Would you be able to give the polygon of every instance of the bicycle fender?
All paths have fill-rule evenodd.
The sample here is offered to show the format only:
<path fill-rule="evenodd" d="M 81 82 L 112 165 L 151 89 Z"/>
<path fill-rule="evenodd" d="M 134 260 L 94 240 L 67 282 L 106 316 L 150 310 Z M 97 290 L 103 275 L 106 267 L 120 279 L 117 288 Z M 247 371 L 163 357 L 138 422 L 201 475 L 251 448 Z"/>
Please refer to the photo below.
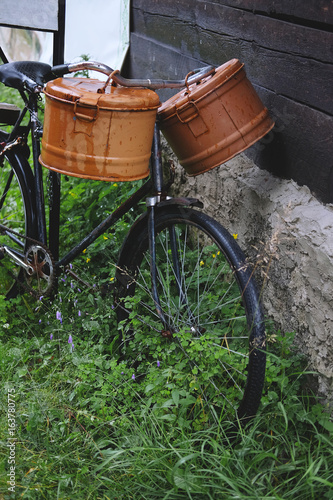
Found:
<path fill-rule="evenodd" d="M 163 207 L 171 205 L 186 206 L 188 207 L 193 206 L 199 208 L 203 208 L 204 204 L 199 200 L 195 198 L 177 197 L 176 198 L 172 198 L 165 200 L 161 201 L 156 205 L 159 207 Z"/>

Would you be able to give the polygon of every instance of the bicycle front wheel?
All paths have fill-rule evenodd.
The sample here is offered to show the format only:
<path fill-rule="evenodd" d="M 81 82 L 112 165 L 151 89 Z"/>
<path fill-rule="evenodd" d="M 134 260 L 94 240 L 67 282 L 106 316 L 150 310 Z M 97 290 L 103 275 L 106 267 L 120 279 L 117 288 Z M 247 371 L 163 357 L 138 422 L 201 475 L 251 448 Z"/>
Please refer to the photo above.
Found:
<path fill-rule="evenodd" d="M 0 158 L 0 223 L 2 226 L 0 234 L 0 248 L 4 246 L 8 248 L 13 254 L 24 260 L 25 254 L 28 244 L 26 237 L 35 237 L 35 221 L 33 205 L 33 181 L 32 172 L 28 163 L 24 157 L 13 152 L 9 152 L 4 158 Z M 20 290 L 19 283 L 23 280 L 24 272 L 22 268 L 10 257 L 2 250 L 0 264 L 0 294 L 4 295 L 8 298 L 14 298 Z M 2 137 L 0 134 L 0 141 Z"/>
<path fill-rule="evenodd" d="M 162 323 L 151 293 L 149 237 L 146 216 L 137 221 L 124 244 L 118 264 L 117 274 L 118 288 L 118 319 L 124 321 L 130 340 L 124 343 L 125 355 L 131 359 L 139 375 L 143 375 L 149 365 L 155 361 L 169 371 L 168 386 L 180 394 L 190 394 L 191 407 L 188 412 L 196 423 L 212 422 L 223 415 L 230 420 L 251 418 L 258 410 L 265 376 L 265 327 L 258 293 L 251 269 L 234 238 L 219 223 L 197 210 L 174 207 L 156 209 L 156 263 L 158 295 L 164 319 Z"/>

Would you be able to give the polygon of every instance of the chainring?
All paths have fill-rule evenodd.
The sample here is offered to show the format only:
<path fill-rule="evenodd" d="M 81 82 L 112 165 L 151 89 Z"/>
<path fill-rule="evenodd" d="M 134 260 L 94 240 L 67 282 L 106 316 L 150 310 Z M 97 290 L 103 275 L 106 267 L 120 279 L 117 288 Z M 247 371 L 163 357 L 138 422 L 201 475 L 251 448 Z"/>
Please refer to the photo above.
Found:
<path fill-rule="evenodd" d="M 33 268 L 33 272 L 31 274 L 25 273 L 25 279 L 29 288 L 29 292 L 37 298 L 44 297 L 51 294 L 55 283 L 55 270 L 54 261 L 52 255 L 48 249 L 40 244 L 35 243 L 29 246 L 25 255 L 25 262 Z"/>

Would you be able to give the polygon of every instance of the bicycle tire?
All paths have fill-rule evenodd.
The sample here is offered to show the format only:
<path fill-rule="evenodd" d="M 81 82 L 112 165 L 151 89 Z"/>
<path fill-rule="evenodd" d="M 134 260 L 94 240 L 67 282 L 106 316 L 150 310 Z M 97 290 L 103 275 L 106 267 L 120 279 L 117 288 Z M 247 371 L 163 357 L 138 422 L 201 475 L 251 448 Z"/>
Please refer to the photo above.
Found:
<path fill-rule="evenodd" d="M 26 157 L 15 149 L 5 153 L 2 160 L 0 171 L 0 223 L 25 237 L 36 238 L 36 222 L 34 204 L 34 194 L 33 175 Z M 12 259 L 6 255 L 2 255 L 0 262 L 0 293 L 8 299 L 16 297 L 20 290 L 19 282 L 22 282 L 24 278 L 24 271 L 21 267 L 14 263 Z M 28 245 L 28 241 L 24 238 L 19 238 L 8 233 L 6 234 L 0 234 L 0 246 L 6 245 L 23 255 L 27 249 Z M 0 132 L 0 142 L 6 141 L 6 133 Z"/>
<path fill-rule="evenodd" d="M 196 210 L 173 206 L 156 209 L 155 229 L 156 233 L 156 261 L 159 295 L 162 309 L 169 325 L 169 333 L 162 325 L 151 297 L 149 268 L 150 264 L 147 215 L 143 215 L 134 225 L 123 245 L 116 271 L 116 298 L 118 321 L 123 322 L 125 330 L 125 341 L 121 343 L 125 358 L 130 359 L 139 376 L 144 374 L 147 367 L 154 359 L 166 368 L 173 363 L 179 368 L 183 367 L 184 372 L 174 370 L 170 387 L 177 387 L 177 375 L 181 382 L 179 387 L 192 394 L 192 401 L 196 400 L 190 413 L 195 423 L 218 421 L 222 414 L 230 421 L 247 422 L 255 415 L 259 407 L 265 376 L 265 326 L 259 295 L 252 271 L 243 253 L 235 240 L 224 227 L 210 217 Z M 177 246 L 177 258 L 172 257 L 170 242 L 172 227 L 175 231 Z M 175 270 L 179 261 L 180 279 Z M 178 347 L 176 356 L 173 345 Z"/>

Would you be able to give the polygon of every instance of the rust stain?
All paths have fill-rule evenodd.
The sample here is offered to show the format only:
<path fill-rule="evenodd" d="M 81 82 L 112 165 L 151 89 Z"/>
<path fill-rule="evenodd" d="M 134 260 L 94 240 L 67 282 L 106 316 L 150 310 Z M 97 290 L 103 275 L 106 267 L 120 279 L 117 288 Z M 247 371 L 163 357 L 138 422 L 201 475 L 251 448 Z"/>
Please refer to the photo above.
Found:
<path fill-rule="evenodd" d="M 189 87 L 186 91 L 182 91 L 172 97 L 161 106 L 158 112 L 163 133 L 182 165 L 190 176 L 200 174 L 225 162 L 251 145 L 265 135 L 275 125 L 247 77 L 243 65 L 236 58 L 217 68 L 215 75 L 211 75 L 200 83 Z M 195 109 L 193 113 L 193 104 Z"/>
<path fill-rule="evenodd" d="M 132 89 L 114 88 L 102 95 L 97 91 L 103 83 L 98 80 L 77 78 L 59 78 L 47 84 L 45 91 L 46 98 L 45 111 L 45 123 L 42 141 L 41 163 L 48 168 L 64 174 L 85 178 L 113 181 L 115 179 L 122 181 L 141 179 L 148 176 L 150 154 L 157 109 L 160 104 L 158 95 L 151 90 L 136 88 Z"/>

